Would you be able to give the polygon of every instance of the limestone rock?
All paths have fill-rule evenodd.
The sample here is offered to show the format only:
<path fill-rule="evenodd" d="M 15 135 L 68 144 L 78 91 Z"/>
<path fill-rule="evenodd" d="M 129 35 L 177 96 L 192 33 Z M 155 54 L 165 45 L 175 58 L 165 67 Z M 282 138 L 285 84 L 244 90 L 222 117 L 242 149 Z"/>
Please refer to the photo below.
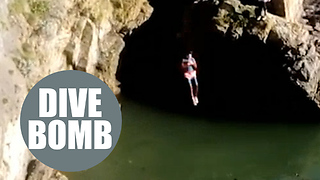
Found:
<path fill-rule="evenodd" d="M 0 179 L 7 179 L 13 180 L 17 177 L 24 177 L 27 164 L 31 156 L 25 145 L 20 132 L 20 128 L 19 117 L 20 111 L 24 98 L 27 93 L 26 83 L 23 77 L 15 66 L 15 64 L 7 57 L 0 53 L 1 54 L 0 69 L 1 74 L 0 77 L 0 100 L 1 127 L 0 125 L 1 134 L 0 143 L 2 148 L 0 150 L 0 157 L 1 161 L 0 166 Z"/>
<path fill-rule="evenodd" d="M 124 46 L 123 38 L 149 18 L 153 10 L 147 0 L 60 0 L 56 1 L 50 0 L 9 0 L 0 2 L 0 92 L 0 112 L 1 116 L 0 141 L 0 179 L 10 180 L 35 179 L 66 179 L 56 171 L 36 161 L 32 161 L 33 157 L 28 150 L 20 134 L 19 116 L 23 101 L 28 91 L 42 78 L 52 73 L 63 70 L 81 70 L 96 75 L 109 85 L 115 94 L 119 93 L 118 83 L 115 77 L 120 53 Z M 28 166 L 29 162 L 36 164 L 32 170 Z"/>
<path fill-rule="evenodd" d="M 285 12 L 285 16 L 288 21 L 295 22 L 299 22 L 301 20 L 303 12 L 304 12 L 303 5 L 303 1 L 305 0 L 284 0 Z"/>
<path fill-rule="evenodd" d="M 38 16 L 28 11 L 14 14 L 10 24 L 19 24 L 18 28 L 19 32 L 18 37 L 21 42 L 20 54 L 16 55 L 15 61 L 20 70 L 27 80 L 28 88 L 31 88 L 34 84 L 47 75 L 56 71 L 73 69 L 85 71 L 92 74 L 99 75 L 117 95 L 119 91 L 118 84 L 115 77 L 119 55 L 124 46 L 123 37 L 148 19 L 152 13 L 152 9 L 146 0 L 124 0 L 118 1 L 106 0 L 96 0 L 94 1 L 48 1 L 46 5 L 48 6 L 42 17 L 38 17 L 38 21 L 30 24 L 29 20 L 29 16 Z M 28 14 L 27 18 L 25 14 Z"/>

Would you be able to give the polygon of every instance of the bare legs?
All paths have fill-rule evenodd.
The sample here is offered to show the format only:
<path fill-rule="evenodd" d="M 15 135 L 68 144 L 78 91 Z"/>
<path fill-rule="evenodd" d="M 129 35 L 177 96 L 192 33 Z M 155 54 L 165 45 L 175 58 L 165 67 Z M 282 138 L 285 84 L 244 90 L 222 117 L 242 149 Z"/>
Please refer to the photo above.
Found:
<path fill-rule="evenodd" d="M 266 2 L 259 2 L 262 4 L 259 4 L 259 10 L 260 14 L 258 18 L 256 19 L 260 21 L 261 20 L 265 20 L 266 19 L 267 11 L 267 6 Z"/>
<path fill-rule="evenodd" d="M 198 102 L 199 104 L 198 97 L 198 83 L 196 77 L 195 77 L 191 79 L 188 79 L 189 84 L 191 93 L 191 95 L 193 102 L 194 106 L 197 106 Z M 194 84 L 193 86 L 192 80 L 194 80 Z M 195 89 L 194 87 L 195 85 Z"/>

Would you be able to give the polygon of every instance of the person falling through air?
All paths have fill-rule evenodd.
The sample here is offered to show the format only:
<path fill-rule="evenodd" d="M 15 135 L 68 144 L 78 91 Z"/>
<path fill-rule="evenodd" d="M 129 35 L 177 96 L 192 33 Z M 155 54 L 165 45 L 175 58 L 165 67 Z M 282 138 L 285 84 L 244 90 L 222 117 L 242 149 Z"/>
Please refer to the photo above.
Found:
<path fill-rule="evenodd" d="M 257 19 L 257 20 L 261 21 L 259 20 L 264 20 L 266 19 L 267 11 L 267 2 L 271 2 L 271 0 L 258 0 L 259 5 L 259 9 L 258 9 L 260 14 L 258 18 Z"/>
<path fill-rule="evenodd" d="M 193 58 L 191 53 L 190 52 L 187 56 L 187 59 L 183 59 L 181 65 L 184 73 L 184 77 L 187 79 L 190 86 L 191 95 L 193 102 L 194 106 L 197 106 L 198 102 L 198 84 L 196 75 L 197 65 L 197 64 L 194 58 Z"/>

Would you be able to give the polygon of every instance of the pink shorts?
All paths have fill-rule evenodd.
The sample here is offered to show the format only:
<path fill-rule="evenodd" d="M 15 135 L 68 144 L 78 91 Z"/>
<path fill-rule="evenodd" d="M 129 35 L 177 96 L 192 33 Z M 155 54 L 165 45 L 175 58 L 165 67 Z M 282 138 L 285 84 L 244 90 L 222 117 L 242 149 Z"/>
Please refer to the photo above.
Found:
<path fill-rule="evenodd" d="M 193 71 L 189 71 L 184 73 L 184 77 L 188 79 L 191 79 L 196 78 L 196 72 L 194 69 Z"/>

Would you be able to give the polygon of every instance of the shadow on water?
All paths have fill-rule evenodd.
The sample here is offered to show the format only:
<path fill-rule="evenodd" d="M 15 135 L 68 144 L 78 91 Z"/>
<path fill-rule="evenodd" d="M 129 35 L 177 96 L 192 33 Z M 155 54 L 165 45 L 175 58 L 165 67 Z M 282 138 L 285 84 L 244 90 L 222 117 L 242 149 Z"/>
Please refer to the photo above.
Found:
<path fill-rule="evenodd" d="M 126 46 L 121 56 L 120 64 L 117 76 L 121 83 L 122 93 L 126 96 L 143 102 L 152 106 L 174 112 L 186 113 L 190 115 L 210 117 L 218 117 L 234 119 L 239 117 L 248 121 L 263 121 L 318 122 L 319 111 L 315 104 L 306 98 L 306 94 L 291 82 L 286 70 L 283 66 L 284 62 L 284 55 L 271 45 L 267 45 L 256 39 L 246 36 L 237 41 L 224 38 L 211 31 L 213 10 L 209 7 L 190 10 L 186 7 L 191 3 L 178 1 L 167 6 L 165 2 L 152 1 L 155 11 L 151 18 L 140 28 L 134 31 L 130 37 L 126 37 Z M 192 107 L 188 83 L 183 77 L 180 67 L 181 59 L 191 50 L 193 51 L 199 67 L 198 79 L 199 83 L 199 107 Z"/>

